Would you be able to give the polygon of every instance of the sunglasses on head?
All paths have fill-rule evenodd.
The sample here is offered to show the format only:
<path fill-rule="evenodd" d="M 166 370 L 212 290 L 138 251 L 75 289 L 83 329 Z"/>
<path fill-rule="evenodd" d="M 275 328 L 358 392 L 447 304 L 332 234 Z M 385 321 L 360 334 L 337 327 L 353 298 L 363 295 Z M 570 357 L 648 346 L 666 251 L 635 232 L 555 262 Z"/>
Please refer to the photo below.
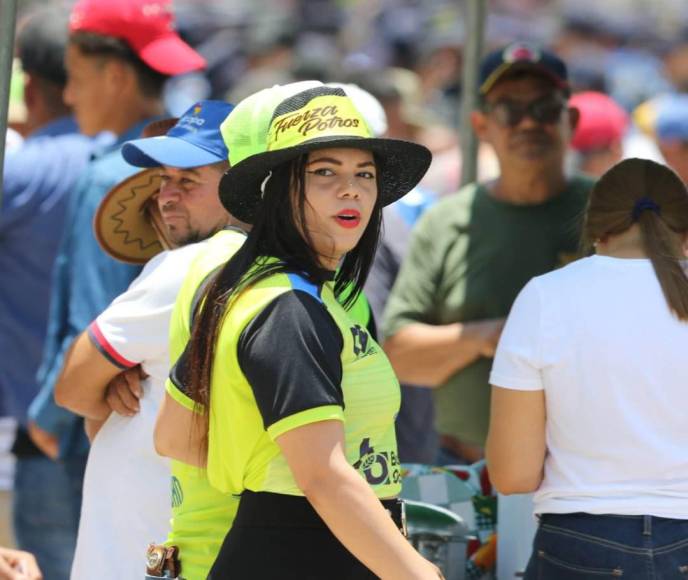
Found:
<path fill-rule="evenodd" d="M 498 123 L 504 126 L 515 127 L 521 123 L 523 119 L 527 116 L 539 124 L 552 124 L 559 121 L 565 108 L 564 102 L 558 98 L 549 96 L 526 103 L 522 103 L 517 101 L 505 100 L 501 100 L 494 103 L 486 103 L 483 107 L 484 112 L 493 114 Z"/>

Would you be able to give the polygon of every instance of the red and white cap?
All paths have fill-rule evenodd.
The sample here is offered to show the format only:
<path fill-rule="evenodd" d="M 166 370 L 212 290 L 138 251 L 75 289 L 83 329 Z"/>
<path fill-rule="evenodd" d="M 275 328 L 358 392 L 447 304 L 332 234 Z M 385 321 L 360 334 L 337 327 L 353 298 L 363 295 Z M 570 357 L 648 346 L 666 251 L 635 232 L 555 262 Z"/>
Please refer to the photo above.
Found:
<path fill-rule="evenodd" d="M 171 0 L 78 0 L 72 10 L 70 17 L 70 32 L 85 31 L 118 38 L 126 42 L 143 62 L 156 71 L 168 75 L 176 75 L 206 68 L 206 60 L 180 38 L 175 29 L 173 8 Z"/>

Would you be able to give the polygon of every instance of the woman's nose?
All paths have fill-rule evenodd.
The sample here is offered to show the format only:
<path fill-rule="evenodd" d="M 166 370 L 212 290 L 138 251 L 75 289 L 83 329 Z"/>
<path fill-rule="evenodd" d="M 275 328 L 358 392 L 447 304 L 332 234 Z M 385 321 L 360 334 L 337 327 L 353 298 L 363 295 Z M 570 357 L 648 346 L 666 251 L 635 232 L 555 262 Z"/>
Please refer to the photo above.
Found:
<path fill-rule="evenodd" d="M 360 189 L 353 178 L 347 177 L 342 177 L 340 188 L 340 195 L 354 197 L 359 197 L 360 193 Z"/>

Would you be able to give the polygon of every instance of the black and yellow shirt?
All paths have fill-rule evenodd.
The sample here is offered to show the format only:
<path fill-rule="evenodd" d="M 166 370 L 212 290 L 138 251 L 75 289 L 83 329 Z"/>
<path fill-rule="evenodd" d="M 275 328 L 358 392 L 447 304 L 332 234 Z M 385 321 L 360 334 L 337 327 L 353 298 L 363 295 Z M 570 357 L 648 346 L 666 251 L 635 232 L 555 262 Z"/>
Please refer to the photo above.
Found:
<path fill-rule="evenodd" d="M 240 494 L 244 489 L 294 495 L 302 495 L 275 440 L 281 434 L 304 425 L 324 420 L 338 420 L 344 423 L 346 456 L 380 498 L 395 496 L 400 492 L 400 470 L 396 447 L 394 420 L 400 405 L 399 385 L 387 357 L 366 329 L 355 322 L 335 298 L 331 281 L 317 286 L 300 274 L 274 274 L 245 290 L 236 298 L 223 321 L 216 347 L 212 376 L 207 474 L 211 484 L 224 493 Z M 177 370 L 183 369 L 184 359 L 177 364 Z"/>

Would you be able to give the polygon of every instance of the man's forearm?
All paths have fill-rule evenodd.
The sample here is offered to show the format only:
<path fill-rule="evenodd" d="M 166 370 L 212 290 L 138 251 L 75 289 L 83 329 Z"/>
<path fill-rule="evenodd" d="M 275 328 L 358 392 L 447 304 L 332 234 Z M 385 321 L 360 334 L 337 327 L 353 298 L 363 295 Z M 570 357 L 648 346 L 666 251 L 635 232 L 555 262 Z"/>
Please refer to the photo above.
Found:
<path fill-rule="evenodd" d="M 86 332 L 78 336 L 68 350 L 61 372 L 56 382 L 54 395 L 56 404 L 69 410 L 83 417 L 96 420 L 106 420 L 111 410 L 105 399 L 108 382 L 121 371 L 106 360 L 103 356 L 92 344 Z"/>
<path fill-rule="evenodd" d="M 400 381 L 407 383 L 431 387 L 441 386 L 454 374 L 472 363 L 481 356 L 481 342 L 472 330 L 471 324 L 455 323 L 444 325 L 432 325 L 421 323 L 412 323 L 400 330 L 384 342 L 384 348 Z"/>

